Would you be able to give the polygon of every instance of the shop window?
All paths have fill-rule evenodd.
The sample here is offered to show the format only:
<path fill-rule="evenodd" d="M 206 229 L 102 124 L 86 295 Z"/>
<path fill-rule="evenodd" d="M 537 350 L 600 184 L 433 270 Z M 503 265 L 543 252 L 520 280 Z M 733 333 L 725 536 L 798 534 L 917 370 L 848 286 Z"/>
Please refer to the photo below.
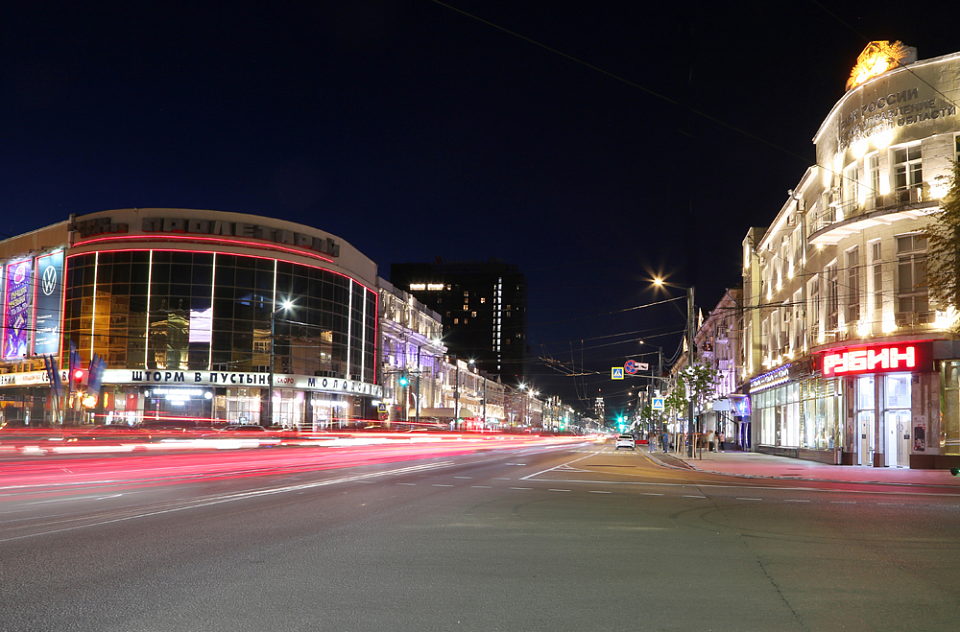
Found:
<path fill-rule="evenodd" d="M 960 361 L 956 360 L 943 361 L 940 374 L 941 424 L 941 447 L 944 454 L 956 455 L 960 454 Z"/>

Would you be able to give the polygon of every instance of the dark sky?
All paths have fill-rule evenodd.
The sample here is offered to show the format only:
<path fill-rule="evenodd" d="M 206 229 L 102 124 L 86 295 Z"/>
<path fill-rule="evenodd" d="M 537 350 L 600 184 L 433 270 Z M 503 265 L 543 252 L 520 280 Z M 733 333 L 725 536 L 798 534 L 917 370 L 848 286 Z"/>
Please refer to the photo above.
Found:
<path fill-rule="evenodd" d="M 684 315 L 672 305 L 625 311 L 658 299 L 648 288 L 651 275 L 664 272 L 677 284 L 695 284 L 704 311 L 716 304 L 724 288 L 739 283 L 740 243 L 749 226 L 769 223 L 814 157 L 812 137 L 836 100 L 858 55 L 870 40 L 892 39 L 917 47 L 921 60 L 960 50 L 952 11 L 942 4 L 819 2 L 663 2 L 526 0 L 353 0 L 322 2 L 38 2 L 0 8 L 0 130 L 0 232 L 15 235 L 79 214 L 129 206 L 203 208 L 265 215 L 312 225 L 345 239 L 377 262 L 384 277 L 394 262 L 504 259 L 525 271 L 530 285 L 529 334 L 533 354 L 605 372 L 602 376 L 571 378 L 543 363 L 532 366 L 533 383 L 570 401 L 592 399 L 601 387 L 616 409 L 627 386 L 609 382 L 609 367 L 640 351 L 637 337 L 680 331 Z M 649 338 L 672 355 L 680 337 Z"/>

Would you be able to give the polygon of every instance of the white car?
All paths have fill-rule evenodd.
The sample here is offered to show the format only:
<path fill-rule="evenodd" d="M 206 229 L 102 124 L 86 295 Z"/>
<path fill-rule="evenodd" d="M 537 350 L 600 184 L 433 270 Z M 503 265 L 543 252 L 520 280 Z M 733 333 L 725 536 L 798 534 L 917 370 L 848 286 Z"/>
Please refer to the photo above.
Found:
<path fill-rule="evenodd" d="M 621 448 L 628 448 L 632 450 L 636 450 L 636 444 L 635 440 L 633 436 L 629 434 L 622 434 L 617 437 L 615 450 L 619 450 Z"/>

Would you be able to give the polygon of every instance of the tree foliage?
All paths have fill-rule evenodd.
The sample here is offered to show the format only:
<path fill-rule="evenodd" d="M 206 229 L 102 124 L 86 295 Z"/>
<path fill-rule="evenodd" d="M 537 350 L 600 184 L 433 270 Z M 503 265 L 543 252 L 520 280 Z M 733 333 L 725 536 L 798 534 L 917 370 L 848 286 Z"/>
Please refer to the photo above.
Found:
<path fill-rule="evenodd" d="M 929 288 L 930 297 L 941 310 L 951 307 L 960 312 L 960 163 L 954 163 L 951 183 L 947 195 L 943 198 L 940 212 L 935 216 L 933 221 L 924 231 L 928 244 L 926 282 Z"/>

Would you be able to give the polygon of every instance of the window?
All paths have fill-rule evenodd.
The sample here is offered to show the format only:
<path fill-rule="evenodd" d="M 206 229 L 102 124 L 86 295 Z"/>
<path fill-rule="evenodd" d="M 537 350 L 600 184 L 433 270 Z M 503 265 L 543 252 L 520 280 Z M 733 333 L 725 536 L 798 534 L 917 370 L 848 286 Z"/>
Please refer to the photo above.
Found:
<path fill-rule="evenodd" d="M 818 342 L 820 326 L 820 277 L 816 276 L 809 282 L 808 297 L 809 313 L 807 321 L 811 326 L 809 327 L 810 337 L 817 336 L 809 342 L 814 343 Z"/>
<path fill-rule="evenodd" d="M 472 311 L 470 316 L 475 318 L 477 317 L 477 313 L 476 311 Z"/>
<path fill-rule="evenodd" d="M 894 175 L 894 185 L 895 191 L 900 191 L 921 186 L 922 180 L 921 146 L 917 144 L 912 146 L 893 149 Z"/>
<path fill-rule="evenodd" d="M 826 327 L 827 331 L 835 331 L 838 327 L 838 315 L 839 307 L 838 284 L 838 274 L 836 261 L 825 268 L 825 284 L 824 289 L 825 295 Z"/>
<path fill-rule="evenodd" d="M 483 304 L 485 304 L 486 300 L 485 296 L 480 298 L 480 303 Z"/>
<path fill-rule="evenodd" d="M 847 323 L 859 321 L 860 317 L 859 274 L 859 255 L 858 248 L 854 248 L 846 252 L 846 286 L 845 291 L 847 298 L 845 319 Z"/>
<path fill-rule="evenodd" d="M 464 304 L 463 306 L 463 310 L 469 310 L 469 306 L 468 304 Z"/>
<path fill-rule="evenodd" d="M 879 240 L 870 244 L 871 250 L 872 280 L 872 305 L 873 321 L 880 322 L 882 318 L 882 305 L 883 299 L 881 244 Z"/>
<path fill-rule="evenodd" d="M 793 321 L 794 325 L 792 346 L 794 350 L 798 350 L 802 348 L 803 344 L 803 325 L 801 320 L 802 290 L 797 290 L 793 296 Z"/>
<path fill-rule="evenodd" d="M 927 239 L 921 235 L 914 234 L 897 236 L 897 313 L 898 325 L 909 325 L 933 322 L 933 315 L 929 308 L 928 299 L 928 290 L 925 284 Z"/>
<path fill-rule="evenodd" d="M 876 152 L 866 157 L 865 161 L 866 177 L 867 185 L 866 198 L 874 202 L 874 206 L 876 206 L 875 200 L 880 193 L 880 179 L 879 156 Z"/>
<path fill-rule="evenodd" d="M 842 208 L 844 216 L 848 216 L 855 210 L 857 202 L 857 163 L 856 162 L 844 168 L 841 183 Z"/>

